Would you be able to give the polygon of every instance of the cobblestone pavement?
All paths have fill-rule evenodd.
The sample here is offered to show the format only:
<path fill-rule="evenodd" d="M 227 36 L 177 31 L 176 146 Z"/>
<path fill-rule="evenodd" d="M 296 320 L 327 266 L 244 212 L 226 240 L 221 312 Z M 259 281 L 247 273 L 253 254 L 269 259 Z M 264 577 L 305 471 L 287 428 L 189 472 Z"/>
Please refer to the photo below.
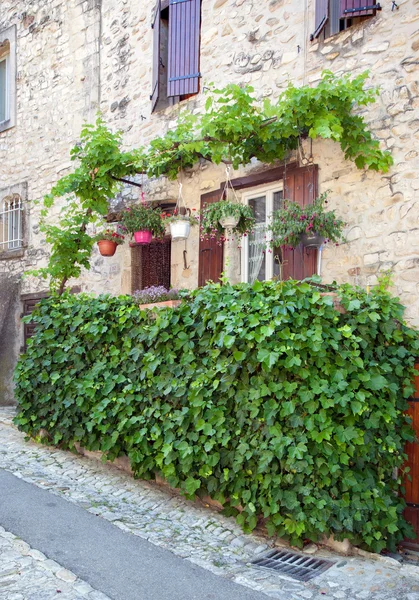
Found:
<path fill-rule="evenodd" d="M 63 600 L 109 600 L 107 596 L 93 589 L 89 584 L 78 579 L 76 575 L 53 561 L 37 550 L 32 549 L 28 544 L 0 527 L 0 600 L 47 600 L 59 598 Z"/>
<path fill-rule="evenodd" d="M 343 557 L 312 545 L 315 556 L 328 558 L 335 562 L 333 567 L 310 582 L 302 583 L 267 571 L 256 569 L 247 563 L 257 555 L 267 550 L 274 543 L 259 535 L 245 535 L 232 518 L 227 518 L 213 510 L 185 500 L 151 483 L 139 481 L 109 465 L 53 448 L 24 441 L 24 436 L 12 426 L 13 409 L 0 409 L 0 467 L 29 482 L 60 496 L 109 521 L 123 530 L 139 536 L 217 574 L 281 600 L 419 600 L 419 567 L 399 564 L 396 560 L 372 555 L 368 558 L 356 557 Z M 27 597 L 36 600 L 50 596 L 24 596 L 14 592 L 3 597 L 2 581 L 8 581 L 2 571 L 16 570 L 16 566 L 5 568 L 2 564 L 0 574 L 0 598 L 19 600 Z M 77 599 L 85 597 L 76 588 L 76 583 L 69 589 L 63 581 L 61 598 Z M 27 568 L 35 575 L 36 568 L 42 570 L 42 577 L 50 576 L 39 561 L 33 566 L 32 559 Z M 11 557 L 11 564 L 19 565 L 19 558 L 14 561 Z"/>

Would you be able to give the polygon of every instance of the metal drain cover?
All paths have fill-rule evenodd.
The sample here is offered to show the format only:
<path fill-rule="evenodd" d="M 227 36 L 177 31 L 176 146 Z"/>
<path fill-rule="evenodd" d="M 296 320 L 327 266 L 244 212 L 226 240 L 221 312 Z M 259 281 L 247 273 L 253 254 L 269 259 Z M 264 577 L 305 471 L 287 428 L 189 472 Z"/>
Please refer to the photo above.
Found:
<path fill-rule="evenodd" d="M 305 555 L 299 554 L 285 550 L 272 550 L 258 557 L 251 561 L 251 564 L 262 568 L 272 570 L 284 574 L 297 580 L 305 582 L 319 575 L 334 565 L 334 562 L 327 560 Z"/>

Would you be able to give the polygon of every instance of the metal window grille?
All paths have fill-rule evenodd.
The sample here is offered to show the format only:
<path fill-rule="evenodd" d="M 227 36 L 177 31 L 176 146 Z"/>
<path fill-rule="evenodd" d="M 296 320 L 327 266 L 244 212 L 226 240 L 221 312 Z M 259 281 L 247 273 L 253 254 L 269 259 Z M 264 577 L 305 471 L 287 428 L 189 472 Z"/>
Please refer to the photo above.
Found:
<path fill-rule="evenodd" d="M 18 194 L 14 194 L 3 199 L 2 203 L 0 203 L 0 251 L 21 248 L 23 244 L 23 229 L 22 225 L 23 221 L 23 206 L 21 198 Z"/>

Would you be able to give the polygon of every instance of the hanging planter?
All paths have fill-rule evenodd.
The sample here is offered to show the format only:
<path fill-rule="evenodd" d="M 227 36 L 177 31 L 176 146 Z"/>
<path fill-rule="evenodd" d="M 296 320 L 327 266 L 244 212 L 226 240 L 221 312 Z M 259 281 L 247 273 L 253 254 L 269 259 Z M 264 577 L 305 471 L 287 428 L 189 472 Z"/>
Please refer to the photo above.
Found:
<path fill-rule="evenodd" d="M 268 229 L 271 233 L 271 247 L 286 246 L 295 248 L 301 244 L 306 248 L 320 248 L 325 241 L 331 241 L 337 243 L 342 240 L 345 223 L 337 217 L 334 211 L 327 211 L 325 207 L 328 202 L 326 192 L 310 203 L 303 207 L 293 201 L 285 200 L 283 208 L 274 212 Z"/>
<path fill-rule="evenodd" d="M 251 207 L 240 203 L 230 179 L 230 167 L 226 168 L 226 181 L 224 189 L 221 195 L 220 201 L 208 205 L 203 209 L 201 221 L 201 237 L 204 239 L 213 239 L 217 237 L 222 240 L 226 238 L 226 233 L 239 236 L 247 235 L 253 231 L 255 226 L 255 218 Z M 234 197 L 234 201 L 225 199 L 230 189 Z"/>
<path fill-rule="evenodd" d="M 169 224 L 172 241 L 185 240 L 189 237 L 190 233 L 191 227 L 199 223 L 199 219 L 197 214 L 192 214 L 191 210 L 187 208 L 182 195 L 182 184 L 179 182 L 179 193 L 175 209 L 173 214 L 167 215 L 164 222 Z"/>
<path fill-rule="evenodd" d="M 189 220 L 185 219 L 180 219 L 170 223 L 170 230 L 171 236 L 173 241 L 181 240 L 185 240 L 189 237 L 190 233 L 191 226 Z"/>
<path fill-rule="evenodd" d="M 135 205 L 127 209 L 123 212 L 121 220 L 124 228 L 133 235 L 136 243 L 145 245 L 150 243 L 153 237 L 162 238 L 165 232 L 165 226 L 163 222 L 163 218 L 159 210 L 145 203 L 144 196 L 142 192 L 142 200 L 141 204 Z"/>
<path fill-rule="evenodd" d="M 303 233 L 300 238 L 300 241 L 304 248 L 319 248 L 324 244 L 325 238 L 321 235 L 317 233 L 313 232 L 314 233 Z"/>
<path fill-rule="evenodd" d="M 240 217 L 232 214 L 223 217 L 219 219 L 219 224 L 225 229 L 230 228 L 232 229 L 236 227 L 239 221 Z"/>
<path fill-rule="evenodd" d="M 124 236 L 114 231 L 108 229 L 104 231 L 97 234 L 95 238 L 101 255 L 106 257 L 110 257 L 114 255 L 116 251 L 117 246 L 124 243 Z"/>
<path fill-rule="evenodd" d="M 116 251 L 117 245 L 116 243 L 109 240 L 102 240 L 97 242 L 98 248 L 99 246 L 99 251 L 101 255 L 106 257 L 110 257 L 114 255 Z"/>
<path fill-rule="evenodd" d="M 148 230 L 140 230 L 142 231 L 138 231 L 134 232 L 134 239 L 136 243 L 146 245 L 151 243 L 152 239 L 152 232 Z"/>

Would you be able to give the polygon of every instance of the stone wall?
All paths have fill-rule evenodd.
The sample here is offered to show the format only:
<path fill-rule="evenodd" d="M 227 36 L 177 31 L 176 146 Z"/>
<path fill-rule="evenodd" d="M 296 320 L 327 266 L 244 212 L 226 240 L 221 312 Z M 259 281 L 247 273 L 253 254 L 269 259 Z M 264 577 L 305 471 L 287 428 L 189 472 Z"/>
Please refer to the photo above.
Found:
<path fill-rule="evenodd" d="M 386 3 L 378 14 L 324 41 L 310 42 L 309 37 L 314 28 L 314 1 L 307 0 L 305 11 L 300 0 L 272 0 L 262 3 L 251 0 L 212 0 L 203 2 L 201 63 L 202 87 L 214 82 L 219 86 L 232 82 L 253 84 L 259 97 L 277 98 L 290 80 L 298 84 L 317 83 L 324 68 L 339 74 L 349 72 L 355 75 L 369 69 L 371 85 L 380 85 L 382 91 L 376 103 L 367 108 L 365 117 L 384 148 L 392 149 L 395 165 L 387 175 L 361 171 L 345 160 L 339 147 L 331 142 L 317 141 L 313 144 L 313 159 L 319 166 L 319 192 L 330 189 L 331 206 L 347 221 L 347 243 L 323 251 L 322 274 L 325 281 L 348 281 L 366 286 L 375 284 L 378 271 L 391 269 L 394 275 L 395 290 L 407 307 L 407 315 L 411 322 L 419 324 L 419 240 L 418 231 L 419 203 L 415 201 L 419 188 L 419 161 L 417 148 L 419 135 L 419 0 L 400 1 L 398 10 L 391 11 L 391 3 Z M 120 13 L 114 1 L 103 0 L 104 53 L 102 60 L 103 83 L 101 108 L 108 120 L 123 130 L 127 148 L 145 143 L 174 124 L 179 110 L 203 110 L 204 93 L 162 112 L 150 114 L 149 92 L 151 88 L 152 36 L 150 25 L 154 0 L 147 1 L 147 9 L 138 14 L 137 4 L 128 0 Z M 203 164 L 182 175 L 184 197 L 190 206 L 198 209 L 201 193 L 218 188 L 225 177 L 224 168 Z M 190 269 L 183 271 L 183 242 L 173 243 L 173 285 L 193 288 L 197 283 L 198 253 L 198 234 L 195 230 L 187 242 Z M 154 199 L 177 198 L 177 185 L 163 180 L 147 184 L 148 197 Z M 124 291 L 129 289 L 129 250 L 126 246 L 117 259 L 124 274 Z M 257 164 L 240 170 L 235 177 L 266 167 Z"/>
<path fill-rule="evenodd" d="M 419 324 L 419 241 L 418 230 L 419 204 L 416 200 L 419 189 L 419 0 L 398 0 L 399 9 L 391 11 L 391 2 L 384 2 L 382 12 L 326 40 L 310 42 L 310 34 L 314 29 L 314 0 L 202 0 L 201 88 L 215 82 L 220 87 L 230 82 L 253 84 L 259 97 L 277 98 L 290 80 L 297 84 L 317 83 L 324 68 L 339 74 L 349 72 L 355 75 L 369 69 L 371 85 L 380 85 L 382 90 L 377 102 L 366 109 L 365 117 L 384 148 L 392 149 L 395 165 L 387 175 L 361 171 L 345 159 L 336 143 L 321 141 L 313 143 L 314 162 L 319 165 L 319 191 L 330 189 L 331 206 L 346 220 L 348 243 L 323 251 L 322 274 L 325 281 L 338 280 L 374 285 L 378 271 L 390 268 L 394 274 L 395 290 L 407 307 L 407 316 L 412 323 Z M 70 168 L 69 151 L 78 138 L 83 120 L 93 121 L 98 105 L 112 128 L 122 129 L 127 149 L 147 143 L 173 125 L 180 110 L 202 111 L 206 95 L 202 93 L 173 107 L 151 114 L 152 31 L 150 26 L 155 0 L 101 0 L 41 0 L 32 2 L 2 0 L 0 30 L 17 25 L 17 126 L 0 134 L 0 189 L 26 182 L 28 187 L 27 220 L 28 226 L 27 247 L 22 258 L 0 261 L 0 275 L 18 276 L 28 268 L 45 264 L 48 249 L 38 229 L 39 209 L 34 203 Z M 83 275 L 81 283 L 84 290 L 130 292 L 130 250 L 126 243 L 112 259 L 104 259 L 95 252 L 91 272 Z M 189 206 L 198 208 L 201 194 L 219 187 L 225 176 L 224 169 L 206 163 L 182 174 L 183 194 Z M 198 254 L 198 233 L 195 229 L 187 243 L 189 269 L 183 270 L 183 242 L 173 243 L 173 285 L 188 287 L 197 286 Z M 149 199 L 177 199 L 177 185 L 164 180 L 145 182 Z M 29 277 L 22 282 L 25 293 L 45 289 L 46 283 Z M 128 188 L 113 202 L 118 204 L 138 198 L 138 190 Z M 233 175 L 238 177 L 267 167 L 254 163 Z"/>
<path fill-rule="evenodd" d="M 22 342 L 21 328 L 17 316 L 21 314 L 20 293 L 42 291 L 47 288 L 46 282 L 32 277 L 20 280 L 24 270 L 44 265 L 48 255 L 46 243 L 39 231 L 39 207 L 35 204 L 70 167 L 69 150 L 78 139 L 83 119 L 94 119 L 99 102 L 99 58 L 98 47 L 99 24 L 97 3 L 93 0 L 85 1 L 40 0 L 35 2 L 1 0 L 0 31 L 15 25 L 17 34 L 16 52 L 17 64 L 17 103 L 16 126 L 0 133 L 0 206 L 4 196 L 12 190 L 20 194 L 25 204 L 24 250 L 0 252 L 0 321 L 1 325 L 0 370 L 0 404 L 11 400 L 11 373 Z M 9 282 L 19 282 L 11 289 Z"/>

